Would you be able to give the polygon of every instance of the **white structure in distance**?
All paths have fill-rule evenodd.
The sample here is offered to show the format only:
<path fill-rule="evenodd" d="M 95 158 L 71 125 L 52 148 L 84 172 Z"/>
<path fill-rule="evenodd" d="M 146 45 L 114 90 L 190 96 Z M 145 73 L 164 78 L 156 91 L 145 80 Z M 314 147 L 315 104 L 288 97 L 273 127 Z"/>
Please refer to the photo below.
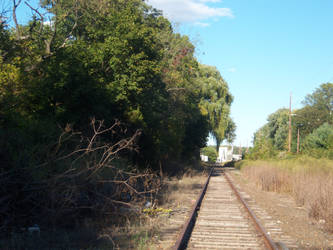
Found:
<path fill-rule="evenodd" d="M 235 161 L 243 160 L 242 159 L 242 155 L 238 154 L 233 154 L 232 156 L 232 160 Z"/>
<path fill-rule="evenodd" d="M 233 146 L 223 145 L 222 144 L 219 148 L 218 155 L 216 162 L 218 163 L 222 163 L 230 161 L 232 161 L 233 150 Z"/>
<path fill-rule="evenodd" d="M 233 154 L 233 146 L 227 145 L 223 145 L 219 147 L 218 156 L 216 162 L 219 163 L 223 163 L 233 161 L 237 161 L 242 160 L 242 155 L 237 154 Z"/>
<path fill-rule="evenodd" d="M 206 162 L 208 162 L 208 156 L 204 155 L 200 155 L 201 161 Z"/>

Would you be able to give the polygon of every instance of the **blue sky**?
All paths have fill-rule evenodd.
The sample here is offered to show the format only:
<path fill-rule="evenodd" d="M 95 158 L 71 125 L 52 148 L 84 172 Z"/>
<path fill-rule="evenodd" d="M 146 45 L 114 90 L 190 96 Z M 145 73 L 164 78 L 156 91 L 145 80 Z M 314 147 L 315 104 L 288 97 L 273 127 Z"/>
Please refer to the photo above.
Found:
<path fill-rule="evenodd" d="M 150 4 L 159 9 L 163 10 L 165 15 L 173 22 L 176 31 L 189 36 L 197 48 L 196 56 L 201 63 L 216 66 L 228 83 L 230 90 L 234 97 L 231 115 L 237 126 L 237 136 L 235 144 L 245 146 L 252 141 L 253 133 L 266 123 L 267 116 L 280 108 L 289 106 L 289 96 L 291 91 L 293 96 L 293 109 L 302 107 L 301 103 L 305 96 L 311 93 L 322 83 L 333 82 L 333 14 L 333 0 L 327 0 L 213 0 L 149 0 Z M 19 19 L 24 21 L 24 16 L 32 14 L 30 10 L 21 6 L 18 10 Z M 12 1 L 7 0 L 1 1 L 0 8 Z M 39 0 L 31 0 L 29 1 L 34 7 Z"/>
<path fill-rule="evenodd" d="M 237 125 L 237 136 L 235 144 L 245 146 L 252 141 L 253 133 L 266 123 L 267 116 L 280 108 L 289 106 L 289 96 L 292 91 L 294 109 L 302 107 L 301 103 L 305 96 L 311 93 L 322 83 L 333 82 L 333 34 L 332 30 L 333 22 L 333 1 L 329 0 L 225 0 L 221 1 L 215 0 L 149 0 L 153 6 L 163 10 L 177 25 L 177 30 L 184 34 L 189 35 L 198 48 L 197 55 L 198 59 L 202 63 L 216 66 L 228 84 L 234 99 L 231 115 Z M 186 20 L 187 15 L 191 17 Z"/>

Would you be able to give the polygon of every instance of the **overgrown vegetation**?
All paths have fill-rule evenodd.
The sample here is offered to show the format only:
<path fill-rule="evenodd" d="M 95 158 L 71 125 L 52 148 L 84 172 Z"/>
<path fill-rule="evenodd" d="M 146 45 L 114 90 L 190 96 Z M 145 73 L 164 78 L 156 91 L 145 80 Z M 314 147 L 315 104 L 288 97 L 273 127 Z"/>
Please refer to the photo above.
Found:
<path fill-rule="evenodd" d="M 199 64 L 194 55 L 195 47 L 188 38 L 174 32 L 170 23 L 161 13 L 140 0 L 41 0 L 38 9 L 20 0 L 8 0 L 2 7 L 9 7 L 0 11 L 0 182 L 0 230 L 8 239 L 22 227 L 37 224 L 45 230 L 52 228 L 74 228 L 84 224 L 85 218 L 103 218 L 107 215 L 116 216 L 127 209 L 140 206 L 153 199 L 161 184 L 161 173 L 176 173 L 182 171 L 185 161 L 193 163 L 199 159 L 200 148 L 204 147 L 209 131 L 219 140 L 234 137 L 235 125 L 228 115 L 233 98 L 229 91 L 228 86 L 215 67 Z M 27 23 L 21 25 L 15 10 L 24 6 L 31 10 L 32 16 Z M 14 20 L 11 27 L 7 20 Z"/>
<path fill-rule="evenodd" d="M 208 156 L 208 161 L 211 163 L 215 163 L 218 156 L 218 154 L 216 150 L 216 147 L 214 146 L 208 146 L 201 149 L 201 154 L 206 155 L 204 156 Z"/>
<path fill-rule="evenodd" d="M 268 117 L 266 124 L 255 133 L 254 138 L 253 147 L 245 157 L 253 161 L 245 161 L 235 164 L 241 168 L 246 179 L 257 184 L 264 191 L 285 192 L 291 194 L 300 206 L 304 206 L 308 208 L 309 216 L 322 222 L 329 231 L 333 232 L 333 193 L 332 195 L 333 185 L 332 181 L 333 173 L 333 88 L 333 83 L 326 83 L 321 85 L 313 93 L 306 96 L 303 102 L 304 107 L 298 110 L 294 110 L 290 113 L 288 109 L 279 109 Z M 291 147 L 289 153 L 289 116 L 291 119 Z"/>
<path fill-rule="evenodd" d="M 288 193 L 292 195 L 300 206 L 305 206 L 309 212 L 309 216 L 319 221 L 324 224 L 327 230 L 333 232 L 333 165 L 331 160 L 326 159 L 317 159 L 306 156 L 296 157 L 292 159 L 279 160 L 261 161 L 244 161 L 238 164 L 247 180 L 257 184 L 258 187 L 265 191 L 282 192 Z"/>
<path fill-rule="evenodd" d="M 290 115 L 288 109 L 280 109 L 268 117 L 268 122 L 254 134 L 254 138 L 253 147 L 247 157 L 250 159 L 284 158 L 287 154 L 289 143 L 289 115 L 291 118 L 291 134 L 292 136 L 290 153 L 298 153 L 307 155 L 318 158 L 326 158 L 333 159 L 333 83 L 324 83 L 311 94 L 307 95 L 303 103 L 305 105 L 302 109 L 294 110 Z"/>

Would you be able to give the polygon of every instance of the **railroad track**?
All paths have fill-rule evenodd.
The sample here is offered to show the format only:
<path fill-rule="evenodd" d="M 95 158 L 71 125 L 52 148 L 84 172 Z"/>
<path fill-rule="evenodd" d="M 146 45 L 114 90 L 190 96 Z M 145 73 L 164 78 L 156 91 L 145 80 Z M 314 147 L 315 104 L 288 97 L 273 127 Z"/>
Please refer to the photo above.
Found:
<path fill-rule="evenodd" d="M 249 207 L 247 203 L 234 185 L 226 172 L 220 168 L 214 168 L 212 171 L 193 209 L 190 217 L 184 226 L 182 231 L 173 249 L 254 249 L 289 249 L 281 243 L 276 243 L 271 239 L 269 234 L 265 230 Z"/>

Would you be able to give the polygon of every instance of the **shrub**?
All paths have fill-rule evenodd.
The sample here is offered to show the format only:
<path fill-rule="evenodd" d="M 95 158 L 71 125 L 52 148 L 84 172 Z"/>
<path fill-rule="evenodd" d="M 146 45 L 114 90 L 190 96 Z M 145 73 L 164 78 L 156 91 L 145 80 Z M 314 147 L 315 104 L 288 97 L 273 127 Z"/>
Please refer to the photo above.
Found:
<path fill-rule="evenodd" d="M 208 156 L 208 161 L 212 163 L 215 163 L 217 158 L 217 152 L 214 146 L 209 146 L 207 147 L 206 147 L 202 149 L 201 148 L 201 153 L 204 155 Z"/>
<path fill-rule="evenodd" d="M 325 123 L 316 129 L 310 134 L 306 137 L 304 142 L 304 146 L 303 146 L 306 151 L 317 150 L 315 149 L 328 150 L 332 150 L 333 148 L 333 126 L 327 123 Z"/>

